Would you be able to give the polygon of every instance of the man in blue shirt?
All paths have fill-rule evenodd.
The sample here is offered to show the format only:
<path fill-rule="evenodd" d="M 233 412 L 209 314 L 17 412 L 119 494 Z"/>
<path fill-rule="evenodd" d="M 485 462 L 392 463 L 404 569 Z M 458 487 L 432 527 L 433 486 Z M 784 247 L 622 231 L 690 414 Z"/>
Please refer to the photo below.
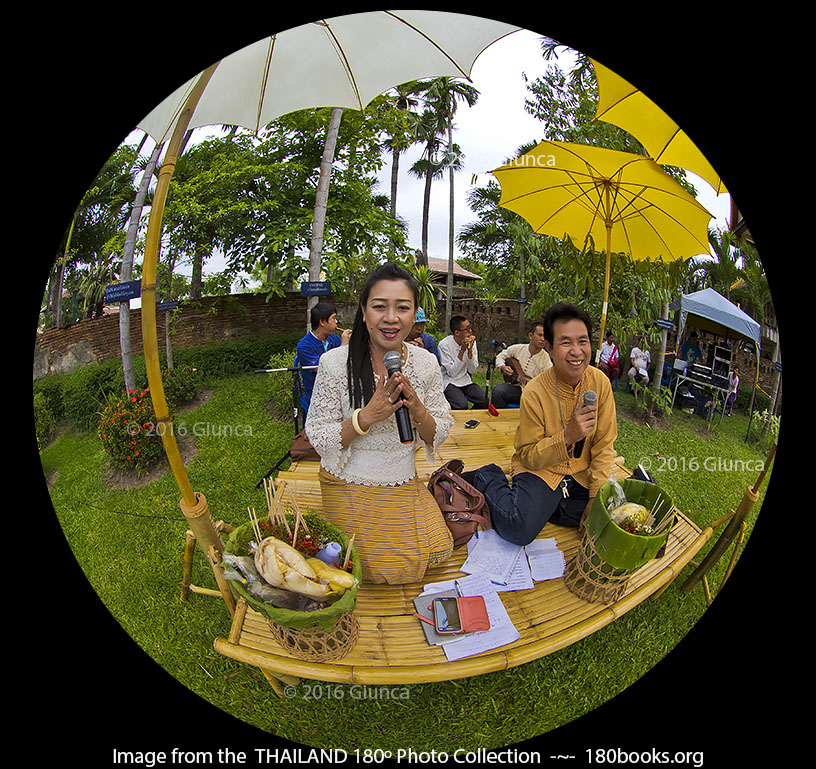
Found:
<path fill-rule="evenodd" d="M 702 353 L 698 343 L 698 337 L 697 333 L 692 331 L 687 341 L 681 346 L 680 359 L 687 361 L 690 367 L 698 362 L 702 361 Z"/>
<path fill-rule="evenodd" d="M 415 317 L 415 321 L 411 331 L 405 341 L 416 346 L 422 347 L 435 355 L 439 362 L 440 357 L 435 338 L 424 331 L 428 319 L 422 307 L 419 307 Z"/>
<path fill-rule="evenodd" d="M 342 337 L 335 333 L 337 329 L 337 318 L 335 305 L 330 302 L 320 302 L 312 308 L 310 315 L 311 330 L 296 344 L 298 362 L 301 367 L 317 366 L 320 358 L 324 352 L 348 343 L 351 333 L 350 329 L 344 330 Z M 303 394 L 308 406 L 310 402 L 316 376 L 316 369 L 302 370 Z"/>

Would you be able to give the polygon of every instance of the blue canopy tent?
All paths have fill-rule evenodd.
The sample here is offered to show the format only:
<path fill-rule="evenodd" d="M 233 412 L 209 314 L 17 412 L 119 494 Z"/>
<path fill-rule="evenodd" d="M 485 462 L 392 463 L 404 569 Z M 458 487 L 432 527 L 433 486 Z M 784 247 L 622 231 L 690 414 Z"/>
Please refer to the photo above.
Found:
<path fill-rule="evenodd" d="M 678 333 L 678 347 L 686 324 L 693 325 L 696 329 L 708 331 L 722 337 L 726 340 L 737 338 L 753 343 L 756 357 L 756 370 L 752 390 L 751 406 L 749 420 L 749 431 L 753 412 L 755 390 L 758 382 L 761 336 L 761 325 L 739 308 L 712 288 L 707 288 L 681 297 L 680 318 Z"/>
<path fill-rule="evenodd" d="M 760 324 L 712 288 L 707 288 L 681 297 L 681 314 L 678 339 L 682 334 L 683 328 L 691 315 L 690 324 L 701 330 L 709 331 L 727 339 L 737 337 L 754 343 L 758 362 L 761 339 L 761 328 Z"/>

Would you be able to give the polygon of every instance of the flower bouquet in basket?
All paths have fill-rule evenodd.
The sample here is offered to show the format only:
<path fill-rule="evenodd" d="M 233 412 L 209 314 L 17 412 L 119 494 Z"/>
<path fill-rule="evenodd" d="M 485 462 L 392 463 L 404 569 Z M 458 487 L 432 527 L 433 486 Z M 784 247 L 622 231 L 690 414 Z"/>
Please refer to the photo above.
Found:
<path fill-rule="evenodd" d="M 569 564 L 565 575 L 568 588 L 587 600 L 608 603 L 621 596 L 631 575 L 659 554 L 666 544 L 668 533 L 675 518 L 675 509 L 671 498 L 656 484 L 629 478 L 618 482 L 613 478 L 598 491 L 585 523 L 585 529 L 577 555 Z"/>
<path fill-rule="evenodd" d="M 250 521 L 235 528 L 226 541 L 221 565 L 233 591 L 244 598 L 250 606 L 278 624 L 295 630 L 317 626 L 329 629 L 344 614 L 355 609 L 357 589 L 362 577 L 361 567 L 351 538 L 317 514 L 301 514 L 294 499 L 295 514 L 284 513 L 270 481 L 265 487 L 269 509 L 269 519 L 259 520 L 253 509 L 248 509 Z M 340 546 L 336 566 L 316 557 L 332 543 Z"/>

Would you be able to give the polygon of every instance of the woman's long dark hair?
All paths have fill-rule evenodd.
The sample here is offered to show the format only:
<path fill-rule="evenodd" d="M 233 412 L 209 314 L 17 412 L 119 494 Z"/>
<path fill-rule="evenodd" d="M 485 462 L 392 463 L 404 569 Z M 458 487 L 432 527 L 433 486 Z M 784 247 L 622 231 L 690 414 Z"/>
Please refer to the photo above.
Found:
<path fill-rule="evenodd" d="M 389 262 L 380 266 L 369 275 L 361 294 L 348 347 L 347 373 L 351 407 L 355 409 L 364 406 L 374 394 L 374 377 L 370 351 L 370 336 L 363 318 L 363 308 L 366 304 L 373 286 L 381 280 L 401 280 L 406 282 L 412 290 L 415 309 L 419 306 L 417 282 L 409 272 L 393 262 Z"/>

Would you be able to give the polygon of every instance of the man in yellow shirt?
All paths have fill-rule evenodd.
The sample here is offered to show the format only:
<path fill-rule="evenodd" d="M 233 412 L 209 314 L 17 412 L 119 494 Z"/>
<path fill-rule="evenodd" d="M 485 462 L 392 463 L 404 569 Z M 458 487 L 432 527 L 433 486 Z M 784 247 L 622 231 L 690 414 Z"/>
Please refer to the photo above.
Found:
<path fill-rule="evenodd" d="M 530 381 L 521 395 L 519 422 L 515 437 L 510 484 L 501 468 L 493 463 L 465 475 L 486 497 L 495 530 L 504 540 L 524 545 L 536 538 L 546 523 L 580 528 L 600 487 L 607 481 L 616 455 L 614 444 L 617 434 L 615 402 L 608 377 L 591 365 L 591 319 L 582 309 L 572 304 L 558 303 L 549 309 L 544 318 L 545 347 L 554 365 Z M 597 396 L 596 406 L 584 405 L 584 393 L 594 391 Z"/>

